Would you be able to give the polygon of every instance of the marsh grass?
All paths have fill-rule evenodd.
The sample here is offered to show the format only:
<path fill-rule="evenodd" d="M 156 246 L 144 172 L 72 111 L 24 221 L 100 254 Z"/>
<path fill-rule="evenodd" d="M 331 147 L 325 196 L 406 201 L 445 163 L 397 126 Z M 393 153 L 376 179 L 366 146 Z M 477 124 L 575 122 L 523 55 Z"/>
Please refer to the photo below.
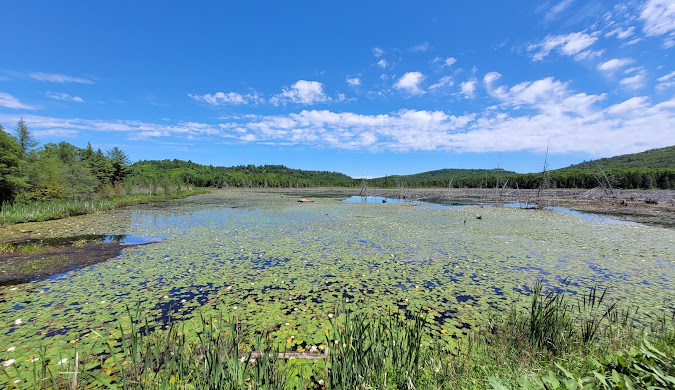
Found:
<path fill-rule="evenodd" d="M 292 359 L 274 343 L 268 333 L 250 333 L 238 319 L 222 315 L 214 317 L 199 316 L 197 334 L 188 337 L 183 322 L 171 324 L 167 330 L 153 330 L 141 314 L 140 305 L 127 309 L 128 321 L 120 321 L 117 338 L 100 337 L 102 348 L 92 346 L 90 350 L 74 352 L 75 358 L 62 356 L 56 362 L 48 360 L 42 347 L 33 363 L 32 378 L 17 366 L 0 367 L 0 374 L 34 385 L 17 387 L 46 389 L 105 388 L 140 389 L 269 389 L 419 389 L 620 389 L 640 388 L 675 389 L 675 311 L 662 311 L 651 317 L 649 324 L 635 322 L 636 310 L 619 309 L 616 303 L 607 304 L 604 292 L 593 286 L 586 294 L 574 296 L 561 289 L 545 293 L 541 282 L 534 285 L 530 308 L 501 316 L 493 311 L 483 326 L 473 329 L 467 340 L 441 339 L 433 336 L 422 311 L 402 313 L 395 310 L 382 315 L 345 309 L 330 323 L 324 354 L 317 354 L 311 365 L 303 365 L 303 359 Z"/>
<path fill-rule="evenodd" d="M 0 226 L 29 222 L 38 222 L 107 211 L 117 208 L 147 203 L 164 201 L 183 198 L 188 196 L 206 193 L 204 189 L 187 190 L 177 189 L 175 191 L 162 194 L 140 194 L 126 195 L 115 197 L 89 200 L 67 199 L 57 199 L 45 202 L 37 201 L 26 203 L 4 203 L 0 210 Z"/>

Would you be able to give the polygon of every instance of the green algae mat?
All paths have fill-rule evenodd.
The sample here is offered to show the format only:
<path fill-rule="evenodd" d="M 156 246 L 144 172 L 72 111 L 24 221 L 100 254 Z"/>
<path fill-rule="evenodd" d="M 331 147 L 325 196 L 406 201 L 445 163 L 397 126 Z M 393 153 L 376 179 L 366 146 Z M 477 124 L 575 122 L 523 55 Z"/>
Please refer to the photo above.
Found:
<path fill-rule="evenodd" d="M 235 319 L 253 332 L 269 331 L 282 348 L 291 351 L 321 351 L 330 321 L 344 309 L 372 312 L 400 311 L 403 315 L 422 310 L 430 321 L 432 332 L 451 346 L 460 347 L 470 328 L 484 324 L 488 316 L 526 306 L 531 286 L 539 279 L 550 289 L 561 288 L 564 278 L 572 281 L 564 289 L 582 294 L 589 287 L 607 288 L 608 301 L 621 300 L 626 307 L 638 306 L 643 314 L 669 312 L 675 308 L 675 231 L 661 228 L 600 223 L 552 210 L 527 210 L 506 207 L 422 208 L 409 204 L 346 203 L 336 198 L 313 198 L 314 203 L 299 203 L 297 198 L 272 194 L 221 192 L 155 205 L 133 207 L 103 214 L 22 226 L 48 238 L 91 234 L 126 234 L 165 238 L 162 242 L 128 248 L 118 257 L 96 265 L 26 284 L 0 287 L 0 384 L 21 387 L 28 384 L 34 361 L 48 358 L 56 373 L 77 352 L 101 357 L 101 362 L 86 368 L 112 374 L 106 341 L 119 338 L 119 324 L 129 320 L 126 307 L 140 305 L 140 313 L 152 329 L 163 329 L 178 321 L 183 332 L 194 334 L 200 327 L 200 316 L 222 316 Z"/>

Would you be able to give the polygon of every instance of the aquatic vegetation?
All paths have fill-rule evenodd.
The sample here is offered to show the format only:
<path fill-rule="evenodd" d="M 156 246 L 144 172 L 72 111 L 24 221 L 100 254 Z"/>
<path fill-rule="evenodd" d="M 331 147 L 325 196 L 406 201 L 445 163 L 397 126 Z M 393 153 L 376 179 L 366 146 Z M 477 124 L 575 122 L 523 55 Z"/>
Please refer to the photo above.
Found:
<path fill-rule="evenodd" d="M 569 294 L 587 293 L 581 286 L 598 286 L 598 292 L 607 288 L 602 305 L 622 300 L 622 307 L 643 307 L 634 317 L 644 320 L 651 310 L 657 314 L 673 309 L 672 284 L 675 268 L 672 256 L 675 242 L 672 231 L 653 227 L 600 224 L 550 210 L 531 211 L 504 207 L 444 209 L 422 209 L 403 204 L 348 204 L 334 198 L 315 198 L 315 203 L 301 204 L 294 197 L 222 192 L 184 199 L 166 205 L 152 204 L 44 223 L 41 228 L 44 236 L 73 236 L 85 234 L 129 234 L 166 238 L 161 242 L 126 249 L 122 255 L 106 262 L 36 282 L 0 289 L 0 360 L 15 359 L 8 377 L 0 376 L 0 382 L 30 375 L 34 359 L 41 352 L 54 368 L 61 355 L 73 357 L 75 351 L 89 355 L 103 359 L 98 370 L 104 375 L 111 361 L 102 340 L 117 340 L 118 322 L 130 319 L 124 306 L 140 302 L 139 311 L 151 330 L 180 326 L 181 334 L 196 340 L 201 329 L 200 317 L 232 316 L 253 332 L 266 332 L 287 351 L 302 352 L 326 343 L 325 334 L 330 331 L 329 313 L 337 322 L 344 304 L 353 304 L 355 314 L 391 311 L 403 315 L 424 310 L 430 333 L 446 341 L 451 349 L 466 346 L 471 330 L 485 323 L 489 310 L 506 311 L 514 307 L 527 307 L 534 280 L 541 279 L 544 293 L 557 288 L 566 277 L 573 282 L 563 288 Z M 25 224 L 25 230 L 38 230 L 35 225 Z M 474 219 L 478 211 L 483 219 Z"/>

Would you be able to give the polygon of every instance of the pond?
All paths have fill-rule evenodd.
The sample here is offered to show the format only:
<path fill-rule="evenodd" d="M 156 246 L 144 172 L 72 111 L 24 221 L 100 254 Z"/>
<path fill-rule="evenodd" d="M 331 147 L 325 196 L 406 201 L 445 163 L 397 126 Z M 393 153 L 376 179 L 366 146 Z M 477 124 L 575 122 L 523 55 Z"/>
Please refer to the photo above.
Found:
<path fill-rule="evenodd" d="M 126 235 L 157 238 L 154 243 L 126 248 L 120 256 L 105 262 L 45 280 L 0 288 L 0 365 L 9 361 L 20 370 L 28 370 L 40 346 L 46 346 L 48 356 L 56 357 L 90 348 L 101 348 L 99 336 L 115 338 L 119 321 L 127 319 L 126 307 L 138 304 L 154 329 L 168 326 L 171 321 L 183 321 L 187 333 L 196 331 L 199 315 L 232 315 L 253 330 L 268 330 L 290 350 L 301 350 L 323 343 L 329 318 L 346 306 L 363 311 L 424 310 L 440 338 L 464 338 L 471 327 L 483 324 L 488 314 L 526 305 L 531 286 L 540 279 L 550 288 L 558 288 L 565 277 L 572 280 L 567 289 L 576 294 L 592 286 L 607 287 L 610 301 L 621 299 L 626 306 L 640 306 L 644 310 L 668 311 L 674 309 L 675 231 L 662 228 L 601 223 L 553 210 L 526 210 L 516 207 L 485 207 L 423 208 L 391 202 L 345 202 L 336 198 L 316 198 L 314 203 L 297 203 L 297 198 L 272 194 L 217 192 L 160 205 L 147 205 L 49 223 L 45 234 L 55 237 L 89 234 Z"/>

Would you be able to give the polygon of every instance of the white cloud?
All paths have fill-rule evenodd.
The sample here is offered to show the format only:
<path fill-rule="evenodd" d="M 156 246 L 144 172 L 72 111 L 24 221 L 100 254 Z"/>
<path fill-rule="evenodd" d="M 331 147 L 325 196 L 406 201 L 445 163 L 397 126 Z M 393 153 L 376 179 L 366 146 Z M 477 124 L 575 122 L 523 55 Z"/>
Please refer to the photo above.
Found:
<path fill-rule="evenodd" d="M 64 93 L 47 93 L 47 96 L 54 99 L 58 100 L 69 101 L 80 102 L 84 102 L 83 98 L 82 98 L 78 96 L 72 96 L 68 94 Z"/>
<path fill-rule="evenodd" d="M 299 80 L 288 89 L 283 89 L 282 93 L 275 96 L 269 101 L 275 104 L 287 102 L 306 104 L 311 104 L 328 101 L 331 99 L 323 92 L 323 84 L 317 81 L 313 81 Z"/>
<path fill-rule="evenodd" d="M 454 115 L 446 111 L 402 110 L 376 115 L 366 115 L 350 112 L 334 112 L 327 110 L 308 110 L 282 115 L 252 115 L 224 117 L 221 123 L 214 124 L 187 122 L 172 124 L 161 124 L 127 120 L 106 121 L 22 115 L 30 128 L 36 132 L 61 132 L 65 134 L 80 134 L 93 131 L 118 132 L 130 138 L 182 137 L 190 139 L 197 138 L 228 142 L 254 142 L 271 145 L 300 145 L 321 148 L 379 151 L 411 151 L 498 152 L 543 151 L 550 139 L 551 153 L 581 152 L 599 156 L 630 153 L 668 145 L 675 136 L 675 98 L 652 104 L 647 97 L 635 97 L 628 100 L 599 107 L 605 96 L 572 91 L 566 83 L 549 78 L 521 83 L 513 86 L 503 85 L 493 91 L 494 96 L 503 103 L 488 110 Z M 0 123 L 15 123 L 20 115 L 0 114 Z M 529 109 L 521 112 L 511 109 L 516 105 Z"/>
<path fill-rule="evenodd" d="M 357 77 L 351 78 L 348 77 L 347 79 L 347 83 L 352 86 L 359 86 L 361 85 L 361 81 L 360 78 Z"/>
<path fill-rule="evenodd" d="M 444 76 L 436 83 L 433 84 L 429 86 L 429 90 L 431 90 L 439 88 L 446 86 L 453 86 L 454 82 L 452 76 Z"/>
<path fill-rule="evenodd" d="M 376 63 L 379 67 L 384 68 L 386 68 L 388 64 L 386 60 L 382 58 Z"/>
<path fill-rule="evenodd" d="M 573 1 L 574 0 L 563 0 L 556 4 L 555 6 L 551 7 L 544 17 L 545 21 L 549 22 L 555 19 L 564 11 L 570 6 Z"/>
<path fill-rule="evenodd" d="M 646 35 L 651 36 L 657 36 L 670 33 L 675 31 L 675 1 L 671 0 L 648 0 L 645 5 L 641 13 L 640 18 L 644 21 L 644 25 L 643 29 Z"/>
<path fill-rule="evenodd" d="M 36 109 L 39 107 L 29 105 L 21 102 L 17 98 L 10 94 L 2 92 L 0 92 L 0 107 L 4 107 L 14 109 Z"/>
<path fill-rule="evenodd" d="M 456 58 L 452 57 L 449 57 L 445 59 L 444 64 L 447 66 L 452 66 L 457 61 Z"/>
<path fill-rule="evenodd" d="M 618 27 L 611 31 L 605 34 L 605 37 L 608 38 L 612 36 L 616 35 L 617 38 L 621 39 L 625 39 L 634 35 L 635 26 L 630 26 L 629 28 L 623 29 L 619 27 Z"/>
<path fill-rule="evenodd" d="M 660 77 L 656 79 L 658 80 L 657 88 L 661 89 L 670 87 L 675 86 L 675 71 L 670 72 L 670 73 Z"/>
<path fill-rule="evenodd" d="M 189 94 L 187 95 L 196 101 L 206 103 L 213 106 L 219 106 L 225 104 L 236 104 L 261 103 L 265 100 L 261 96 L 256 93 L 251 93 L 243 95 L 235 92 L 215 92 L 217 93 L 200 95 L 194 94 Z"/>
<path fill-rule="evenodd" d="M 640 97 L 634 97 L 629 99 L 625 101 L 611 106 L 606 109 L 607 113 L 612 114 L 616 114 L 620 115 L 630 113 L 640 112 L 648 107 L 648 98 L 644 96 Z"/>
<path fill-rule="evenodd" d="M 410 95 L 417 95 L 422 94 L 425 92 L 419 88 L 420 83 L 426 78 L 421 72 L 407 72 L 394 84 L 394 88 L 407 91 Z"/>
<path fill-rule="evenodd" d="M 642 72 L 637 74 L 624 78 L 620 81 L 620 84 L 625 87 L 631 89 L 637 89 L 643 86 L 645 80 L 645 76 Z"/>
<path fill-rule="evenodd" d="M 373 55 L 378 58 L 384 55 L 385 53 L 383 49 L 377 47 L 373 49 Z"/>
<path fill-rule="evenodd" d="M 620 58 L 622 59 L 614 58 L 616 59 L 611 59 L 598 65 L 597 69 L 603 71 L 608 71 L 610 72 L 625 66 L 634 62 L 633 58 Z"/>
<path fill-rule="evenodd" d="M 119 120 L 115 121 L 83 119 L 79 118 L 64 118 L 30 115 L 0 114 L 0 122 L 13 123 L 22 118 L 35 135 L 54 135 L 71 136 L 85 132 L 111 132 L 122 133 L 131 139 L 143 139 L 159 137 L 178 136 L 189 138 L 194 137 L 215 136 L 222 133 L 216 125 L 194 122 L 180 122 L 173 124 L 163 124 L 130 120 Z"/>
<path fill-rule="evenodd" d="M 597 41 L 598 37 L 581 32 L 576 32 L 568 34 L 548 36 L 541 42 L 528 46 L 528 51 L 533 52 L 532 57 L 533 61 L 541 61 L 551 53 L 554 49 L 561 54 L 569 56 L 579 56 L 579 59 L 587 58 L 590 56 L 597 55 L 599 52 L 586 51 L 587 48 Z"/>
<path fill-rule="evenodd" d="M 488 85 L 499 79 L 502 75 L 500 73 L 496 72 L 490 72 L 486 74 L 483 79 L 485 84 Z"/>
<path fill-rule="evenodd" d="M 37 72 L 29 74 L 30 77 L 36 80 L 49 82 L 64 83 L 74 83 L 93 84 L 92 80 L 87 78 L 71 76 L 63 74 L 57 73 L 49 73 Z"/>
<path fill-rule="evenodd" d="M 477 81 L 474 79 L 470 80 L 468 80 L 461 83 L 460 86 L 461 91 L 465 96 L 469 98 L 473 98 L 476 89 L 476 85 Z"/>
<path fill-rule="evenodd" d="M 411 52 L 426 52 L 429 48 L 430 47 L 429 43 L 426 42 L 415 46 L 411 48 L 410 49 Z"/>

